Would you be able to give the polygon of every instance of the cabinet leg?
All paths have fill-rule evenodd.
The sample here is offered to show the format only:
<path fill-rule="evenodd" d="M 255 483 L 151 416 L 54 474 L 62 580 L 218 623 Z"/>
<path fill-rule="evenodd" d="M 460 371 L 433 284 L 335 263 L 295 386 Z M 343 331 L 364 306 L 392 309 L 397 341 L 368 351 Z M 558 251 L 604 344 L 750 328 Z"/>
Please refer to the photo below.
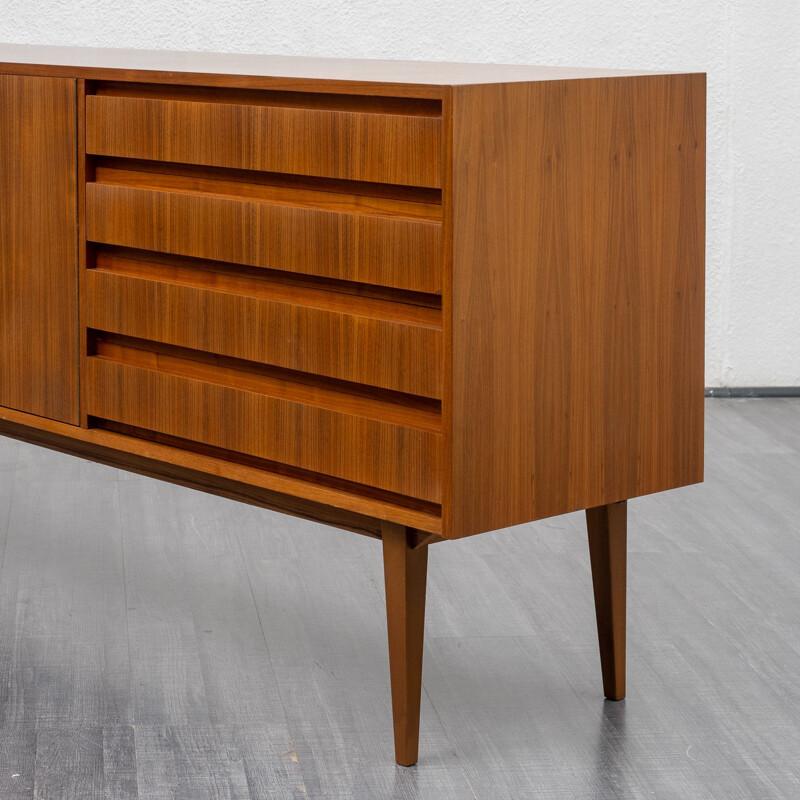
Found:
<path fill-rule="evenodd" d="M 605 696 L 612 700 L 622 700 L 625 696 L 626 619 L 627 502 L 622 502 L 587 509 L 586 514 L 603 684 Z"/>
<path fill-rule="evenodd" d="M 404 767 L 417 763 L 418 753 L 419 729 L 427 567 L 427 544 L 414 549 L 414 539 L 411 531 L 406 527 L 392 523 L 383 523 L 382 529 L 390 671 L 396 762 Z"/>

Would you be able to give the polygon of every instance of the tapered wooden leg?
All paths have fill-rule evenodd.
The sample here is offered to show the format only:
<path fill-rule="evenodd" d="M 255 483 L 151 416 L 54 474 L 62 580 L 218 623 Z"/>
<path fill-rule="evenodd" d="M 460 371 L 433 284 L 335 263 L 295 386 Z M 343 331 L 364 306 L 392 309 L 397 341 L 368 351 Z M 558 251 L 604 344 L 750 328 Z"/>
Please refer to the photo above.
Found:
<path fill-rule="evenodd" d="M 382 529 L 391 687 L 394 727 L 395 752 L 397 764 L 411 766 L 417 762 L 418 754 L 419 726 L 427 565 L 427 544 L 414 549 L 415 539 L 412 531 L 403 526 L 384 522 Z"/>
<path fill-rule="evenodd" d="M 603 682 L 605 696 L 613 701 L 625 698 L 626 617 L 627 504 L 622 502 L 587 509 L 586 514 Z"/>

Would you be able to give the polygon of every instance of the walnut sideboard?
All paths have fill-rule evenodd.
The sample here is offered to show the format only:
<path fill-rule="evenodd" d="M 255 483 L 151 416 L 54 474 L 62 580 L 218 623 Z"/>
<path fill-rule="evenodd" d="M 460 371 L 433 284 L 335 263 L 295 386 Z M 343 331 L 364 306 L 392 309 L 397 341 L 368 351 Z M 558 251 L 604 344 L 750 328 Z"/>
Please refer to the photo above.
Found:
<path fill-rule="evenodd" d="M 703 411 L 705 76 L 514 66 L 336 60 L 0 45 L 0 434 L 371 536 L 383 540 L 396 761 L 407 766 L 417 761 L 427 556 L 430 544 L 586 509 L 605 696 L 619 700 L 625 693 L 626 500 L 702 480 Z"/>

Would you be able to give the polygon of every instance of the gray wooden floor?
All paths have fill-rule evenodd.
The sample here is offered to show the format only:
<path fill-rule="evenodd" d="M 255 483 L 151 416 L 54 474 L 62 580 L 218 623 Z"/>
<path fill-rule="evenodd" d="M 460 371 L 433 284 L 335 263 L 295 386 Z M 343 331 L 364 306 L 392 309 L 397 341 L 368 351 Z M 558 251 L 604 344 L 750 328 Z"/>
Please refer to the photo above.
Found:
<path fill-rule="evenodd" d="M 583 517 L 573 515 L 431 548 L 420 764 L 408 770 L 393 765 L 380 543 L 186 490 L 0 438 L 0 800 L 23 798 L 188 798 L 412 798 L 446 800 L 661 798 L 800 798 L 800 400 L 708 400 L 706 484 L 631 502 L 629 584 L 629 697 L 622 704 L 602 701 Z"/>

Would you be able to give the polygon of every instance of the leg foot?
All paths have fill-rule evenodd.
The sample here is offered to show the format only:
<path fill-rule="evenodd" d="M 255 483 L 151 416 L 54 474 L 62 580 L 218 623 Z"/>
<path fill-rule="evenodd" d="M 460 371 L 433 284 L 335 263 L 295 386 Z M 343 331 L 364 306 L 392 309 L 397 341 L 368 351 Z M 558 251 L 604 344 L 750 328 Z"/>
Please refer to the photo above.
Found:
<path fill-rule="evenodd" d="M 391 686 L 394 726 L 395 752 L 397 764 L 411 766 L 417 762 L 418 750 L 426 584 L 427 566 L 427 544 L 414 549 L 412 532 L 403 526 L 392 523 L 383 523 L 382 528 Z"/>
<path fill-rule="evenodd" d="M 604 691 L 606 697 L 613 700 L 622 700 L 625 696 L 626 617 L 627 503 L 622 502 L 587 509 L 586 513 L 599 644 Z"/>

